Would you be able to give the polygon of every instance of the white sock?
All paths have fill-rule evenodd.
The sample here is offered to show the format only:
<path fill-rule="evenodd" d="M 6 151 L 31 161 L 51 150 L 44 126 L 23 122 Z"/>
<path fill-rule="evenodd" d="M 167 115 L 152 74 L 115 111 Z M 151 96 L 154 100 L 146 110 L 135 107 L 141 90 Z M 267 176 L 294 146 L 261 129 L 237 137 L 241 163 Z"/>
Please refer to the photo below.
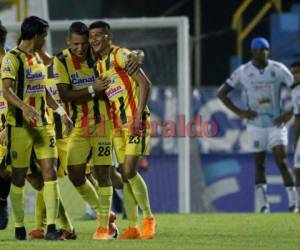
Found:
<path fill-rule="evenodd" d="M 288 204 L 289 208 L 295 206 L 297 209 L 298 207 L 298 197 L 296 188 L 294 186 L 289 186 L 291 187 L 286 187 L 286 190 L 288 198 Z M 298 190 L 299 188 L 299 187 L 297 188 Z"/>
<path fill-rule="evenodd" d="M 260 211 L 261 213 L 262 208 L 266 207 L 266 211 L 268 212 L 269 210 L 269 206 L 267 198 L 267 185 L 265 184 L 256 184 L 255 189 L 255 211 L 259 213 Z"/>

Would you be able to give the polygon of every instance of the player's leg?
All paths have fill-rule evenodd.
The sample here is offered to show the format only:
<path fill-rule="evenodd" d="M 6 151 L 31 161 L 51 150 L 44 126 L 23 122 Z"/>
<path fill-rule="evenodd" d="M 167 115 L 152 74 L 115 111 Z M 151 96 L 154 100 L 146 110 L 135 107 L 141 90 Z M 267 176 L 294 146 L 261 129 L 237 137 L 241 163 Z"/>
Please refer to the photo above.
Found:
<path fill-rule="evenodd" d="M 258 212 L 265 213 L 270 212 L 270 208 L 267 197 L 267 193 L 266 170 L 266 153 L 268 146 L 268 134 L 267 128 L 263 128 L 251 125 L 247 125 L 247 139 L 249 151 L 253 153 L 254 160 L 255 164 L 255 211 Z"/>
<path fill-rule="evenodd" d="M 259 152 L 252 154 L 254 155 L 255 165 L 255 189 L 256 211 L 259 212 L 263 213 L 271 211 L 270 210 L 270 208 L 267 197 L 267 192 L 266 171 L 266 153 L 264 150 L 263 152 Z"/>
<path fill-rule="evenodd" d="M 295 184 L 297 192 L 298 198 L 298 204 L 300 200 L 300 144 L 298 141 L 294 154 L 294 163 L 295 171 L 294 169 L 295 177 Z"/>
<path fill-rule="evenodd" d="M 70 180 L 81 196 L 95 211 L 99 211 L 99 198 L 96 191 L 94 187 L 91 183 L 86 177 L 86 168 L 87 160 L 89 156 L 91 150 L 91 146 L 89 142 L 89 138 L 83 136 L 82 129 L 78 128 L 74 128 L 70 136 L 69 147 L 68 172 L 68 176 Z"/>
<path fill-rule="evenodd" d="M 93 148 L 92 157 L 94 167 L 94 171 L 95 175 L 98 185 L 98 192 L 100 204 L 99 215 L 99 227 L 93 238 L 97 240 L 105 240 L 110 238 L 109 231 L 109 216 L 111 208 L 112 199 L 113 191 L 112 182 L 110 176 L 110 169 L 112 165 L 112 125 L 110 121 L 106 121 L 105 124 L 105 134 L 90 138 L 90 141 Z"/>
<path fill-rule="evenodd" d="M 8 161 L 11 161 L 12 169 L 12 180 L 10 192 L 10 197 L 12 208 L 12 212 L 15 222 L 15 239 L 20 240 L 26 240 L 26 231 L 24 223 L 24 191 L 25 179 L 30 161 L 30 156 L 32 149 L 33 143 L 31 135 L 30 136 L 29 131 L 22 128 L 7 126 L 8 150 L 9 154 Z M 19 142 L 22 141 L 22 143 Z"/>
<path fill-rule="evenodd" d="M 61 195 L 60 194 L 59 201 L 60 199 L 58 216 L 62 235 L 62 239 L 66 239 L 67 240 L 72 239 L 76 239 L 77 237 L 76 233 L 69 215 L 64 207 Z M 63 178 L 66 176 L 67 172 L 68 161 L 69 153 L 69 138 L 64 138 L 62 139 L 57 139 L 58 161 L 57 177 L 59 178 Z"/>
<path fill-rule="evenodd" d="M 274 147 L 271 149 L 276 163 L 281 173 L 286 190 L 288 197 L 288 201 L 289 211 L 294 212 L 298 212 L 298 199 L 296 189 L 295 187 L 291 169 L 289 168 L 286 150 L 286 146 L 282 145 L 278 145 Z"/>
<path fill-rule="evenodd" d="M 129 182 L 122 177 L 123 179 L 123 200 L 126 216 L 129 222 L 129 227 L 122 232 L 120 239 L 141 239 L 141 234 L 138 225 L 138 205 L 131 188 Z M 123 166 L 125 161 L 126 139 L 126 134 L 125 136 L 126 131 L 121 132 L 121 134 L 115 135 L 113 139 L 113 144 L 115 155 L 119 164 L 121 171 L 123 171 Z"/>
<path fill-rule="evenodd" d="M 43 195 L 43 189 L 44 183 L 43 178 L 40 172 L 38 172 L 36 168 L 38 166 L 34 165 L 34 166 L 31 165 L 29 172 L 26 177 L 27 180 L 36 191 L 35 200 L 35 225 L 34 229 L 29 232 L 28 236 L 33 239 L 42 239 L 45 237 L 44 230 L 45 223 L 46 217 L 46 208 Z M 31 164 L 34 164 L 33 160 Z"/>
<path fill-rule="evenodd" d="M 11 176 L 6 169 L 5 158 L 7 151 L 7 150 L 6 146 L 4 146 L 0 145 L 0 163 L 1 161 L 0 168 L 0 230 L 4 230 L 7 226 L 8 224 L 8 204 L 7 199 L 9 194 L 11 183 Z"/>
<path fill-rule="evenodd" d="M 46 213 L 47 231 L 45 237 L 46 240 L 59 240 L 61 235 L 59 231 L 56 228 L 56 220 L 58 215 L 59 205 L 59 189 L 57 177 L 57 160 L 58 156 L 54 129 L 49 126 L 37 128 L 33 129 L 34 137 L 34 151 L 36 155 L 38 165 L 40 166 L 41 173 L 44 181 L 43 194 L 45 204 L 46 208 Z"/>
<path fill-rule="evenodd" d="M 298 203 L 298 199 L 296 189 L 295 187 L 291 169 L 289 168 L 287 156 L 288 135 L 286 127 L 273 127 L 269 129 L 269 136 L 270 140 L 269 143 L 276 163 L 281 173 L 288 197 L 288 201 L 289 211 L 294 212 L 299 212 Z"/>

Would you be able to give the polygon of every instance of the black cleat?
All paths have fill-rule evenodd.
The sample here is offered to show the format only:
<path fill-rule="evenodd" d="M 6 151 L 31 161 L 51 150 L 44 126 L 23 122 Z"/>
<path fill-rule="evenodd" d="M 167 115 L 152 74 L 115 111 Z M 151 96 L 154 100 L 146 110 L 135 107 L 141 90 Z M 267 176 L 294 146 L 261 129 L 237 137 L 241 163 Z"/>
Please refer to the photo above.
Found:
<path fill-rule="evenodd" d="M 6 199 L 4 200 L 0 200 L 0 230 L 2 230 L 6 229 L 6 228 L 8 224 L 8 208 L 7 201 Z"/>
<path fill-rule="evenodd" d="M 25 227 L 16 227 L 15 230 L 15 239 L 18 240 L 27 240 L 26 234 L 26 230 Z"/>
<path fill-rule="evenodd" d="M 61 232 L 57 230 L 55 231 L 53 231 L 47 232 L 44 239 L 47 240 L 62 240 L 61 236 L 62 236 Z"/>

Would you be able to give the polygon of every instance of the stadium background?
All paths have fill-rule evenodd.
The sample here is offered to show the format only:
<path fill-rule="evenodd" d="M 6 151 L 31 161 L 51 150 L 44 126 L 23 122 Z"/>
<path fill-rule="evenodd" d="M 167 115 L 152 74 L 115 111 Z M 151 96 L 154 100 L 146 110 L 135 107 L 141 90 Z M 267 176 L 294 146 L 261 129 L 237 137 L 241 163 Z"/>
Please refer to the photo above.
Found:
<path fill-rule="evenodd" d="M 191 212 L 213 211 L 238 212 L 254 212 L 254 171 L 252 159 L 246 152 L 245 139 L 245 123 L 223 107 L 215 97 L 217 88 L 226 78 L 234 67 L 250 58 L 249 43 L 253 36 L 264 36 L 270 39 L 272 58 L 282 61 L 288 65 L 300 56 L 299 28 L 300 24 L 300 1 L 252 1 L 242 19 L 244 26 L 249 24 L 266 3 L 281 4 L 281 11 L 277 11 L 273 5 L 243 41 L 242 57 L 236 53 L 236 44 L 237 32 L 232 27 L 232 19 L 239 6 L 247 1 L 229 1 L 221 8 L 216 8 L 217 1 L 168 0 L 159 2 L 155 1 L 98 1 L 88 0 L 82 1 L 60 0 L 48 0 L 49 20 L 120 18 L 164 16 L 188 16 L 190 25 L 191 84 L 192 88 L 190 100 L 191 104 L 191 116 L 201 115 L 201 122 L 211 122 L 217 125 L 218 133 L 213 137 L 192 137 L 191 142 Z M 116 32 L 115 40 L 124 46 L 132 48 L 142 48 L 147 53 L 144 65 L 154 85 L 149 105 L 155 119 L 160 120 L 175 120 L 178 112 L 178 91 L 176 87 L 177 58 L 176 49 L 176 35 L 174 31 L 150 30 L 139 29 L 134 31 L 125 30 Z M 153 138 L 151 156 L 149 157 L 150 169 L 146 172 L 142 172 L 149 186 L 151 201 L 155 212 L 178 212 L 178 194 L 177 147 L 177 137 L 162 137 L 160 130 L 158 136 Z M 4 24 L 21 20 L 25 10 L 22 6 L 18 15 L 18 4 L 28 3 L 28 14 L 44 15 L 41 3 L 48 1 L 27 0 L 29 1 L 0 1 L 0 18 Z M 268 181 L 270 185 L 268 192 L 270 198 L 272 211 L 287 211 L 286 195 L 279 174 L 270 156 L 268 162 Z M 77 215 L 84 214 L 84 205 L 67 180 L 64 179 L 62 191 L 65 203 L 70 212 Z M 55 31 L 52 35 L 52 53 L 57 52 L 65 46 L 65 32 Z M 33 213 L 34 192 L 28 187 L 26 212 Z M 10 34 L 7 45 L 12 48 L 15 44 L 17 34 Z M 284 107 L 290 106 L 289 93 L 283 92 Z M 241 93 L 233 93 L 233 99 L 241 105 Z M 290 145 L 293 145 L 293 132 L 290 125 Z M 292 147 L 289 146 L 290 162 L 292 158 Z"/>

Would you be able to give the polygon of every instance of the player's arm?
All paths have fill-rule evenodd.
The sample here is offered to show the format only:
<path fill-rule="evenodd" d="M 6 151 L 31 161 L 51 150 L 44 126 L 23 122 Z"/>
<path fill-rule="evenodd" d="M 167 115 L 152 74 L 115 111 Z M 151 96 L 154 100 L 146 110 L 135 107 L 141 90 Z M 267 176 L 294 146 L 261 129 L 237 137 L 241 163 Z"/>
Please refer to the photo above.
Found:
<path fill-rule="evenodd" d="M 12 88 L 14 80 L 6 78 L 2 80 L 3 84 L 3 95 L 4 97 L 10 105 L 14 106 L 22 110 L 24 118 L 28 121 L 26 122 L 32 122 L 36 121 L 40 119 L 39 113 L 37 112 L 35 108 L 23 102 L 14 92 Z"/>
<path fill-rule="evenodd" d="M 61 117 L 61 121 L 63 122 L 66 127 L 66 129 L 65 134 L 68 135 L 71 133 L 73 127 L 73 123 L 71 119 L 69 117 L 62 106 L 57 103 L 57 102 L 51 94 L 47 88 L 46 89 L 46 97 L 47 105 L 54 110 L 54 112 L 58 113 Z"/>
<path fill-rule="evenodd" d="M 2 81 L 3 87 L 3 95 L 9 104 L 22 110 L 23 114 L 24 117 L 27 122 L 33 122 L 40 119 L 40 117 L 37 111 L 31 106 L 27 104 L 16 95 L 13 90 L 13 87 L 16 83 L 16 77 L 18 73 L 19 66 L 20 66 L 18 61 L 16 57 L 12 54 L 11 53 L 7 53 L 4 57 L 2 61 L 1 70 Z"/>
<path fill-rule="evenodd" d="M 74 90 L 71 88 L 71 84 L 69 79 L 69 75 L 65 68 L 65 67 L 57 57 L 54 58 L 54 63 L 55 71 L 56 71 L 58 75 L 57 86 L 61 99 L 65 102 L 69 102 L 82 103 L 93 99 L 97 93 L 102 91 L 106 89 L 108 87 L 108 83 L 107 79 L 103 78 L 100 78 L 96 80 L 94 84 L 82 89 L 78 90 Z"/>
<path fill-rule="evenodd" d="M 150 93 L 151 86 L 151 82 L 142 69 L 140 69 L 132 75 L 132 78 L 136 81 L 139 86 L 140 94 L 138 102 L 137 112 L 137 116 L 135 118 L 136 122 L 140 122 L 142 119 L 142 114 L 146 107 Z"/>
<path fill-rule="evenodd" d="M 296 115 L 295 114 L 295 119 L 294 123 L 295 129 L 295 138 L 296 146 L 298 141 L 299 141 L 300 135 L 300 114 Z"/>
<path fill-rule="evenodd" d="M 289 109 L 289 110 L 282 114 L 278 117 L 273 120 L 273 124 L 276 126 L 281 126 L 279 125 L 285 124 L 290 120 L 292 119 L 294 111 L 294 108 L 293 107 Z"/>
<path fill-rule="evenodd" d="M 143 50 L 134 50 L 127 56 L 128 60 L 126 63 L 125 70 L 129 75 L 132 75 L 139 70 L 144 60 L 144 54 Z"/>

